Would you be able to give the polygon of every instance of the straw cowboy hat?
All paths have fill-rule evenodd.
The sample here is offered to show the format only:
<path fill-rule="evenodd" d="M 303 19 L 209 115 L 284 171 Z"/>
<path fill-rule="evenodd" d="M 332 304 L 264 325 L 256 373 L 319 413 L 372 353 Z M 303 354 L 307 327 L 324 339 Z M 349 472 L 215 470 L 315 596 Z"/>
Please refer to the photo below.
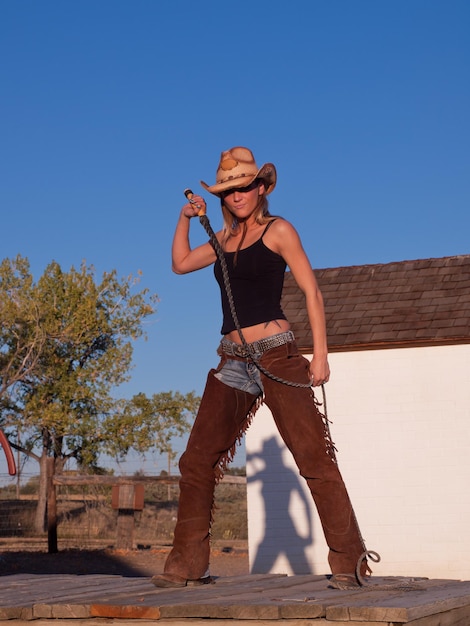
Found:
<path fill-rule="evenodd" d="M 218 195 L 227 190 L 237 188 L 243 188 L 248 186 L 257 178 L 262 179 L 265 184 L 267 194 L 271 193 L 276 184 L 276 171 L 275 166 L 271 163 L 266 163 L 260 169 L 256 164 L 254 157 L 251 151 L 244 147 L 235 147 L 222 153 L 216 175 L 216 183 L 210 186 L 201 180 L 201 184 L 206 190 L 215 195 Z"/>

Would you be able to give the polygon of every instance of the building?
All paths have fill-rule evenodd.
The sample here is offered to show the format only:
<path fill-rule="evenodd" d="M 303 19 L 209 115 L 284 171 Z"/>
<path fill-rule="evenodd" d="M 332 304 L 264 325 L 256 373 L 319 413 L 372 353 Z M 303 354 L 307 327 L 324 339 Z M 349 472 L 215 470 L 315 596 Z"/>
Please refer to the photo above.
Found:
<path fill-rule="evenodd" d="M 375 575 L 426 576 L 436 578 L 470 578 L 470 398 L 470 255 L 326 269 L 315 271 L 325 300 L 332 374 L 330 382 L 325 386 L 327 412 L 338 453 L 338 463 L 344 477 L 367 548 L 379 552 L 383 560 L 372 566 Z M 246 436 L 250 564 L 252 572 L 328 573 L 327 549 L 310 494 L 291 457 L 279 437 L 267 406 L 261 408 Z M 311 337 L 303 296 L 290 273 L 286 274 L 282 303 L 303 354 L 312 357 Z"/>

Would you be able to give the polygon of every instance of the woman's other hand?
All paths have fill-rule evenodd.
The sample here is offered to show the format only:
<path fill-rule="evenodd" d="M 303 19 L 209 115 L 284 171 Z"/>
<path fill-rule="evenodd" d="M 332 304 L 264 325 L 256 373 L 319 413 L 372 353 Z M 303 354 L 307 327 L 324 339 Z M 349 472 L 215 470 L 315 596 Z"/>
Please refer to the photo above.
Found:
<path fill-rule="evenodd" d="M 328 382 L 330 377 L 330 370 L 327 358 L 320 358 L 314 356 L 310 364 L 309 370 L 310 376 L 312 382 L 312 386 L 320 386 Z"/>

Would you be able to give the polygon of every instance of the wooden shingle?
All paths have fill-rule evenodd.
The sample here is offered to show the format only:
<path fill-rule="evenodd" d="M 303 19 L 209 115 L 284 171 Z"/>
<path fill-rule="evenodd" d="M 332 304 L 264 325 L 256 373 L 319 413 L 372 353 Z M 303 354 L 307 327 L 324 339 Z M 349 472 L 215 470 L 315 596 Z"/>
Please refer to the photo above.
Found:
<path fill-rule="evenodd" d="M 333 352 L 364 349 L 374 349 L 464 343 L 470 343 L 470 255 L 456 256 L 379 264 L 333 268 L 314 270 L 324 298 L 327 323 L 329 349 Z M 291 273 L 287 272 L 285 277 L 282 304 L 285 313 L 290 322 L 300 348 L 304 352 L 312 352 L 312 340 L 303 294 L 297 286 Z"/>

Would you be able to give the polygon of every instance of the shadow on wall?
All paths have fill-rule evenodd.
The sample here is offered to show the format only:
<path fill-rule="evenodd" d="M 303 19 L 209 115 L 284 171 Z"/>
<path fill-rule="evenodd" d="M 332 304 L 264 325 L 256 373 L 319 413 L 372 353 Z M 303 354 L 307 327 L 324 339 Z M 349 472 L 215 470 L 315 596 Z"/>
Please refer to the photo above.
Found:
<path fill-rule="evenodd" d="M 261 453 L 247 455 L 247 462 L 252 462 L 261 461 L 265 468 L 255 472 L 247 478 L 249 483 L 260 483 L 261 498 L 265 511 L 265 525 L 264 534 L 258 546 L 252 562 L 251 573 L 267 573 L 272 571 L 278 559 L 284 557 L 288 562 L 293 574 L 313 574 L 311 565 L 307 556 L 307 551 L 313 542 L 313 524 L 311 515 L 310 502 L 304 491 L 301 476 L 285 465 L 282 456 L 282 449 L 274 436 L 264 442 Z M 292 514 L 293 507 L 291 505 L 294 497 L 301 506 L 295 508 L 304 519 L 305 531 L 300 533 L 296 523 L 297 511 L 294 518 Z M 286 537 L 286 542 L 280 541 L 280 537 Z"/>

